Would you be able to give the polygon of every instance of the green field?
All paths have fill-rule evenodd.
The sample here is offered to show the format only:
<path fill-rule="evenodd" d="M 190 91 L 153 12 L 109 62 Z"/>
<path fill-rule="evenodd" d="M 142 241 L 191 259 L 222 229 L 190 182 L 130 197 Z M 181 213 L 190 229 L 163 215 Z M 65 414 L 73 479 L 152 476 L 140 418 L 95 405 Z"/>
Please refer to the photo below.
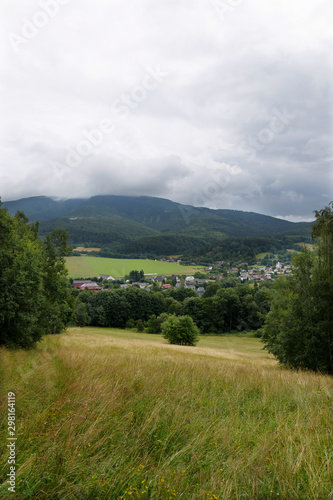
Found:
<path fill-rule="evenodd" d="M 189 267 L 182 266 L 176 263 L 172 263 L 140 259 L 116 259 L 96 257 L 87 256 L 67 257 L 66 262 L 70 278 L 88 278 L 96 276 L 100 274 L 107 274 L 116 277 L 123 277 L 129 274 L 131 270 L 143 270 L 145 274 L 150 274 L 173 275 L 190 274 L 195 273 L 197 269 Z M 201 269 L 199 265 L 198 269 Z"/>
<path fill-rule="evenodd" d="M 271 254 L 271 252 L 264 252 L 256 254 L 255 258 L 258 260 L 261 260 L 265 258 L 266 256 Z M 287 249 L 288 252 L 293 253 L 298 252 L 295 250 L 291 249 Z M 273 254 L 275 259 L 278 259 L 278 255 L 277 254 Z"/>
<path fill-rule="evenodd" d="M 89 328 L 70 328 L 65 334 L 46 336 L 34 351 L 0 349 L 0 415 L 4 423 L 8 412 L 7 392 L 14 392 L 16 396 L 16 493 L 8 493 L 6 481 L 8 472 L 7 425 L 0 426 L 0 498 L 52 500 L 172 500 L 263 500 L 277 498 L 285 500 L 321 500 L 332 497 L 332 410 L 333 388 L 332 377 L 307 372 L 283 370 L 263 348 L 259 340 L 241 335 L 201 336 L 197 347 L 169 346 L 161 336 L 113 329 Z"/>

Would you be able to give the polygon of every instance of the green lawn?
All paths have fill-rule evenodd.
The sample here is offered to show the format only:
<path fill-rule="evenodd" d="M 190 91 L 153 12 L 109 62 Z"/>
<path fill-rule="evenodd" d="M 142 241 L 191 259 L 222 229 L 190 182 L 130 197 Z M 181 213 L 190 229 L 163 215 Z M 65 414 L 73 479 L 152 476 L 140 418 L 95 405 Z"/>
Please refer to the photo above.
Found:
<path fill-rule="evenodd" d="M 131 270 L 143 270 L 145 274 L 153 274 L 153 273 L 165 275 L 180 274 L 191 274 L 196 272 L 196 269 L 189 267 L 182 266 L 176 263 L 161 262 L 159 261 L 139 259 L 116 259 L 96 257 L 86 256 L 82 256 L 78 257 L 67 257 L 66 262 L 70 278 L 85 278 L 97 276 L 100 274 L 107 274 L 116 277 L 123 277 L 129 274 Z"/>

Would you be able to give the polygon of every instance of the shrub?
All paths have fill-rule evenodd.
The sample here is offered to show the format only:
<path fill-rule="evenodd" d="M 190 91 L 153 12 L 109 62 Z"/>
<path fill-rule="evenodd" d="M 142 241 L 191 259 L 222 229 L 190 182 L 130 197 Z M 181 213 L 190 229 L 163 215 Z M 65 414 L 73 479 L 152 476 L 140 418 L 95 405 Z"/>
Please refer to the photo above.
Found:
<path fill-rule="evenodd" d="M 147 333 L 153 333 L 157 334 L 162 332 L 161 327 L 164 321 L 165 322 L 169 317 L 170 316 L 166 313 L 162 313 L 162 314 L 158 316 L 157 318 L 155 314 L 154 314 L 150 317 L 147 323 Z"/>
<path fill-rule="evenodd" d="M 136 325 L 134 319 L 130 318 L 126 323 L 125 329 L 126 328 L 127 329 L 129 329 L 135 328 Z"/>
<path fill-rule="evenodd" d="M 190 316 L 170 316 L 161 326 L 163 337 L 165 338 L 172 344 L 192 346 L 196 345 L 199 339 L 199 331 L 197 327 Z"/>
<path fill-rule="evenodd" d="M 136 326 L 138 332 L 143 332 L 144 330 L 144 325 L 142 320 L 140 318 L 138 321 L 137 319 Z"/>

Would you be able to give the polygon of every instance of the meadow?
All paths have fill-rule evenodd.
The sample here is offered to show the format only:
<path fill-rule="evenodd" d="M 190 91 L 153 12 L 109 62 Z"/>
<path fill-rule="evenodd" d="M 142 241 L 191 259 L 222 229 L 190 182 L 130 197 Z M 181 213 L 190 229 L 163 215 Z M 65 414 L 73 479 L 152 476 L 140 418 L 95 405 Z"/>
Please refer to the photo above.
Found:
<path fill-rule="evenodd" d="M 1 414 L 5 423 L 7 391 L 16 393 L 17 472 L 16 493 L 8 493 L 6 481 L 8 471 L 6 442 L 7 426 L 1 425 L 0 498 L 69 500 L 106 499 L 116 500 L 143 499 L 225 500 L 240 499 L 332 499 L 332 406 L 333 388 L 332 377 L 306 372 L 295 372 L 284 369 L 263 349 L 259 340 L 240 335 L 202 336 L 197 347 L 168 346 L 161 336 L 111 329 L 87 328 L 70 328 L 62 335 L 46 336 L 34 351 L 18 351 L 0 350 Z"/>
<path fill-rule="evenodd" d="M 77 257 L 67 257 L 66 261 L 69 277 L 74 278 L 87 278 L 97 276 L 100 274 L 107 274 L 116 277 L 123 277 L 129 274 L 131 270 L 143 270 L 145 274 L 159 274 L 163 275 L 184 274 L 192 274 L 198 270 L 191 267 L 182 266 L 176 263 L 171 263 L 145 259 L 116 259 L 96 257 L 86 256 L 81 256 Z"/>

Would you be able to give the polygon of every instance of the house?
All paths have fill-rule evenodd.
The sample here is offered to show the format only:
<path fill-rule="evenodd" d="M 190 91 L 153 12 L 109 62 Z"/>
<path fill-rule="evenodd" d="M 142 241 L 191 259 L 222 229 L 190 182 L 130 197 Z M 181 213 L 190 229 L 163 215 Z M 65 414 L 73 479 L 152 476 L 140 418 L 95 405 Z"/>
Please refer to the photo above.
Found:
<path fill-rule="evenodd" d="M 84 284 L 91 283 L 93 282 L 90 280 L 73 280 L 73 287 L 76 288 L 82 288 L 80 287 Z"/>
<path fill-rule="evenodd" d="M 166 277 L 167 276 L 156 276 L 155 281 L 155 282 L 159 283 L 163 282 L 164 279 L 165 281 Z"/>
<path fill-rule="evenodd" d="M 195 282 L 195 278 L 192 276 L 187 276 L 185 279 L 185 283 L 193 283 Z"/>
<path fill-rule="evenodd" d="M 81 290 L 85 290 L 87 289 L 93 291 L 97 291 L 102 290 L 104 289 L 95 282 L 91 282 L 89 283 L 85 283 L 80 286 Z"/>
<path fill-rule="evenodd" d="M 145 289 L 147 287 L 147 283 L 137 282 L 133 282 L 132 285 L 133 286 L 139 287 L 141 289 Z"/>
<path fill-rule="evenodd" d="M 196 290 L 195 285 L 191 284 L 187 284 L 186 283 L 185 288 L 189 289 Z"/>
<path fill-rule="evenodd" d="M 164 289 L 168 289 L 172 288 L 171 284 L 162 284 L 161 288 L 162 287 Z"/>
<path fill-rule="evenodd" d="M 205 288 L 203 287 L 198 287 L 198 289 L 196 291 L 199 296 L 199 297 L 205 292 Z"/>
<path fill-rule="evenodd" d="M 114 281 L 114 278 L 112 276 L 104 274 L 100 274 L 98 277 L 98 279 L 106 280 L 110 280 Z"/>

